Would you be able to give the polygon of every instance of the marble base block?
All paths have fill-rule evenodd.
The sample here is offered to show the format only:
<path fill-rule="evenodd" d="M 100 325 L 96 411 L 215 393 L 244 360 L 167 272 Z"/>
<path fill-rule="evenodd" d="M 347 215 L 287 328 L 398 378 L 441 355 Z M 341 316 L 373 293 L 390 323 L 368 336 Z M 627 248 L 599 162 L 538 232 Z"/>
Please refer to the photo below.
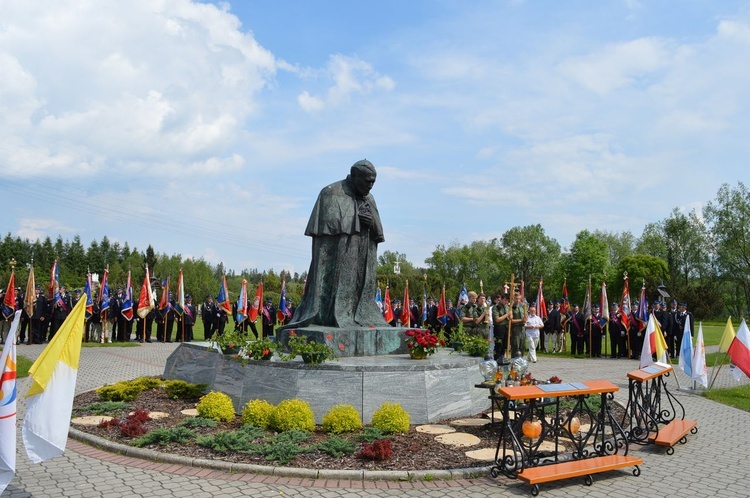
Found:
<path fill-rule="evenodd" d="M 183 343 L 168 358 L 164 373 L 165 379 L 180 379 L 195 383 L 206 383 L 211 390 L 224 392 L 232 398 L 236 411 L 240 414 L 245 402 L 254 399 L 264 399 L 275 405 L 286 399 L 299 398 L 310 403 L 318 425 L 331 407 L 340 404 L 351 404 L 360 412 L 364 425 L 371 422 L 373 412 L 387 401 L 399 403 L 411 416 L 411 424 L 433 423 L 450 418 L 474 415 L 490 407 L 487 390 L 474 388 L 482 379 L 478 366 L 481 359 L 453 353 L 444 349 L 425 360 L 413 360 L 406 354 L 348 357 L 318 365 L 304 365 L 300 359 L 292 361 L 250 361 L 245 365 L 204 345 L 193 343 Z"/>

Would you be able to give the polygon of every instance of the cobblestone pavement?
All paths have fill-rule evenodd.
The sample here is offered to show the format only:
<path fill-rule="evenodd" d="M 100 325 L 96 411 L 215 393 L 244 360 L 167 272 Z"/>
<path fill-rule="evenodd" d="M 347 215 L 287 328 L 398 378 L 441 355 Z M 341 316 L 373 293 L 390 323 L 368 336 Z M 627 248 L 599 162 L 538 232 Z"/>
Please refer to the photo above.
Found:
<path fill-rule="evenodd" d="M 182 497 L 250 496 L 263 497 L 295 496 L 302 497 L 447 497 L 530 496 L 530 488 L 519 481 L 503 478 L 480 477 L 475 479 L 395 481 L 388 480 L 362 481 L 331 479 L 312 479 L 274 475 L 236 473 L 192 467 L 176 463 L 158 463 L 109 453 L 70 439 L 65 454 L 36 466 L 29 463 L 18 430 L 17 474 L 2 497 L 131 497 L 135 496 Z M 668 456 L 663 448 L 631 446 L 631 453 L 644 459 L 640 477 L 633 476 L 630 468 L 596 475 L 592 487 L 585 486 L 583 478 L 541 485 L 541 495 L 548 497 L 630 497 L 647 495 L 665 497 L 705 496 L 746 497 L 750 495 L 747 484 L 750 473 L 750 413 L 718 404 L 676 386 L 676 378 L 684 389 L 689 383 L 688 379 L 681 372 L 669 378 L 669 387 L 686 409 L 686 417 L 698 422 L 699 433 L 688 436 L 687 444 L 676 446 L 674 455 Z M 162 373 L 166 359 L 177 344 L 152 344 L 127 348 L 83 348 L 77 386 L 78 393 L 115 381 Z M 586 359 L 571 359 L 540 357 L 539 363 L 531 365 L 530 370 L 537 379 L 557 375 L 567 382 L 607 378 L 621 388 L 616 397 L 622 403 L 627 399 L 627 372 L 638 367 L 634 360 Z M 23 400 L 30 383 L 27 378 L 19 380 L 19 426 L 25 411 Z M 34 359 L 41 351 L 41 346 L 19 345 L 18 353 Z M 716 386 L 735 385 L 728 368 L 724 366 Z"/>

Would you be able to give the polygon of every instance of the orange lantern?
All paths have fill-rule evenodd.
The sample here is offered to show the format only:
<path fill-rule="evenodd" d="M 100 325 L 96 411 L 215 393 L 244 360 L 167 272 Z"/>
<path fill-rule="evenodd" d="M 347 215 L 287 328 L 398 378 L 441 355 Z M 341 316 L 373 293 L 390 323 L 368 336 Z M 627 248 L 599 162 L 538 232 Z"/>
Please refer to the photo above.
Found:
<path fill-rule="evenodd" d="M 523 422 L 522 429 L 523 434 L 527 437 L 533 439 L 539 437 L 542 431 L 542 425 L 540 420 L 536 419 L 528 419 Z"/>

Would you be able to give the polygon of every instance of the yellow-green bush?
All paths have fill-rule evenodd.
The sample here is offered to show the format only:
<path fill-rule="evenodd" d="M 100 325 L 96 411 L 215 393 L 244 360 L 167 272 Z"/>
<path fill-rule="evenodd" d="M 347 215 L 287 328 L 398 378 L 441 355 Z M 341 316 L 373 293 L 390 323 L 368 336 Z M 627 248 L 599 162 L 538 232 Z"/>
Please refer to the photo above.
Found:
<path fill-rule="evenodd" d="M 314 414 L 308 403 L 299 399 L 289 399 L 283 401 L 277 405 L 271 413 L 270 422 L 270 427 L 280 432 L 292 430 L 313 431 L 315 427 Z"/>
<path fill-rule="evenodd" d="M 233 404 L 231 398 L 226 394 L 219 392 L 212 391 L 201 398 L 196 407 L 199 416 L 212 419 L 220 422 L 223 421 L 228 422 L 233 420 L 236 416 Z"/>
<path fill-rule="evenodd" d="M 372 420 L 372 426 L 381 430 L 387 433 L 404 433 L 408 432 L 410 424 L 410 415 L 397 403 L 385 402 L 373 413 Z"/>
<path fill-rule="evenodd" d="M 161 387 L 162 383 L 161 379 L 153 377 L 142 376 L 131 381 L 130 382 L 140 387 L 142 391 L 144 391 Z"/>
<path fill-rule="evenodd" d="M 101 399 L 108 401 L 131 401 L 135 399 L 139 393 L 143 391 L 140 385 L 130 382 L 125 381 L 121 382 L 118 382 L 112 385 L 106 385 L 97 389 L 96 392 Z"/>
<path fill-rule="evenodd" d="M 269 427 L 271 415 L 274 409 L 274 406 L 265 400 L 255 399 L 247 402 L 243 408 L 241 416 L 242 423 L 256 427 L 265 429 Z"/>
<path fill-rule="evenodd" d="M 322 425 L 324 431 L 336 434 L 355 431 L 362 428 L 361 415 L 354 406 L 346 404 L 332 406 L 328 412 L 323 416 Z"/>

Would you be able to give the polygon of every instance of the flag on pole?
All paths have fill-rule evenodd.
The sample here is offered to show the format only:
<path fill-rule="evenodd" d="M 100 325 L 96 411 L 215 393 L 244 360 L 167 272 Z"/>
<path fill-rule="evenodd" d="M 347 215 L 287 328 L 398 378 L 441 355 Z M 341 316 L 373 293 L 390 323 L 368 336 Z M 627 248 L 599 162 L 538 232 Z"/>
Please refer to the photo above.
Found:
<path fill-rule="evenodd" d="M 461 314 L 461 309 L 464 304 L 468 303 L 469 300 L 467 288 L 465 283 L 463 283 L 461 290 L 459 294 L 456 307 L 455 307 L 457 315 L 460 316 Z M 405 301 L 404 306 L 408 305 Z"/>
<path fill-rule="evenodd" d="M 402 310 L 401 314 L 399 318 L 403 326 L 407 327 L 411 327 L 410 318 L 409 302 L 408 283 L 408 279 L 406 282 L 404 298 Z"/>
<path fill-rule="evenodd" d="M 570 310 L 569 305 L 569 299 L 566 280 L 565 279 L 563 286 L 562 294 L 563 296 L 562 302 L 560 307 L 560 311 L 561 315 L 566 313 Z"/>
<path fill-rule="evenodd" d="M 652 312 L 649 317 L 641 355 L 640 364 L 639 368 L 643 368 L 654 363 L 651 355 L 656 354 L 656 361 L 662 363 L 667 363 L 667 346 L 662 332 L 659 323 L 655 318 Z"/>
<path fill-rule="evenodd" d="M 685 320 L 684 331 L 681 345 L 680 346 L 680 354 L 678 362 L 678 367 L 688 376 L 692 378 L 693 376 L 693 360 L 694 352 L 692 340 L 692 333 L 689 324 L 689 320 Z M 698 344 L 696 341 L 696 347 Z"/>
<path fill-rule="evenodd" d="M 17 380 L 16 349 L 15 339 L 21 314 L 20 310 L 16 311 L 0 358 L 0 493 L 2 493 L 11 481 L 15 473 L 16 456 Z"/>
<path fill-rule="evenodd" d="M 59 295 L 59 269 L 57 259 L 55 259 L 51 271 L 50 283 L 48 289 L 48 300 L 56 299 Z"/>
<path fill-rule="evenodd" d="M 231 316 L 232 310 L 231 302 L 230 302 L 227 282 L 226 275 L 223 275 L 222 282 L 217 299 L 217 303 L 220 309 L 222 309 Z"/>
<path fill-rule="evenodd" d="M 384 311 L 384 320 L 389 323 L 394 320 L 394 314 L 392 309 L 392 305 L 390 296 L 389 285 L 386 285 L 385 298 L 383 303 Z"/>
<path fill-rule="evenodd" d="M 376 290 L 375 301 L 377 306 L 382 314 L 383 314 L 384 310 L 383 300 L 382 299 L 380 287 L 378 286 Z"/>
<path fill-rule="evenodd" d="M 8 283 L 8 287 L 3 300 L 2 305 L 2 313 L 5 319 L 9 320 L 11 316 L 13 316 L 15 312 L 16 297 L 15 282 L 15 274 L 12 268 L 10 278 Z"/>
<path fill-rule="evenodd" d="M 162 293 L 158 307 L 158 309 L 162 317 L 167 314 L 171 305 L 169 299 L 169 281 L 170 277 L 168 274 L 161 285 L 162 289 Z"/>
<path fill-rule="evenodd" d="M 426 282 L 423 287 L 423 291 L 422 310 L 420 321 L 421 325 L 423 326 L 427 320 L 427 299 Z"/>
<path fill-rule="evenodd" d="M 106 313 L 109 307 L 110 296 L 110 292 L 108 282 L 108 269 L 105 269 L 101 283 L 101 288 L 99 297 L 100 311 L 100 316 Z"/>
<path fill-rule="evenodd" d="M 702 321 L 699 326 L 698 333 L 696 340 L 694 355 L 692 359 L 692 364 L 693 368 L 691 378 L 702 385 L 706 388 L 708 387 L 708 380 L 705 353 L 705 346 L 702 325 Z M 686 330 L 684 337 L 689 335 Z M 689 320 L 686 320 L 686 325 L 687 323 Z"/>
<path fill-rule="evenodd" d="M 146 271 L 139 298 L 137 313 L 141 319 L 145 319 L 148 314 L 155 308 L 155 304 L 153 294 L 151 287 L 150 276 L 148 266 L 146 264 Z"/>
<path fill-rule="evenodd" d="M 248 316 L 251 322 L 256 322 L 263 302 L 263 285 L 262 280 L 258 286 L 256 292 L 252 305 L 249 307 Z"/>
<path fill-rule="evenodd" d="M 591 277 L 589 276 L 584 302 L 584 310 L 583 308 L 584 319 L 587 320 L 591 319 L 592 313 L 592 306 Z"/>
<path fill-rule="evenodd" d="M 609 307 L 607 294 L 606 287 L 606 283 L 602 281 L 602 285 L 600 299 L 600 304 L 601 316 L 608 322 L 610 319 Z"/>
<path fill-rule="evenodd" d="M 86 302 L 86 308 L 85 317 L 87 321 L 93 314 L 92 282 L 91 273 L 87 273 L 85 286 L 84 287 L 84 294 Z"/>
<path fill-rule="evenodd" d="M 636 312 L 636 319 L 639 323 L 638 327 L 639 331 L 643 331 L 647 325 L 648 321 L 648 303 L 646 298 L 646 294 L 645 283 L 642 286 L 639 302 L 638 308 Z"/>
<path fill-rule="evenodd" d="M 180 316 L 183 314 L 185 307 L 185 295 L 184 284 L 183 271 L 181 268 L 178 279 L 177 290 L 177 297 L 175 301 L 174 309 Z"/>
<path fill-rule="evenodd" d="M 127 283 L 125 291 L 124 301 L 122 305 L 121 314 L 130 322 L 133 318 L 133 306 L 132 287 L 131 274 L 130 269 L 128 273 Z"/>
<path fill-rule="evenodd" d="M 50 342 L 30 368 L 29 373 L 32 379 L 32 384 L 26 396 L 27 411 L 23 422 L 22 435 L 27 454 L 33 463 L 39 463 L 62 454 L 65 450 L 73 403 L 84 327 L 85 301 L 81 298 Z"/>
<path fill-rule="evenodd" d="M 536 301 L 537 313 L 538 316 L 543 319 L 547 319 L 548 315 L 547 305 L 543 293 L 543 280 L 540 278 Z"/>
<path fill-rule="evenodd" d="M 733 364 L 737 367 L 733 371 L 734 378 L 739 381 L 742 377 L 740 371 L 750 378 L 750 331 L 747 326 L 745 319 L 743 319 L 735 337 L 727 350 Z"/>
<path fill-rule="evenodd" d="M 726 352 L 729 348 L 736 335 L 730 316 L 727 320 L 724 331 L 718 346 L 720 352 L 722 351 Z"/>
<path fill-rule="evenodd" d="M 238 297 L 235 318 L 235 322 L 238 324 L 242 323 L 244 320 L 248 318 L 248 310 L 247 287 L 247 280 L 243 278 L 241 289 Z"/>
<path fill-rule="evenodd" d="M 630 327 L 630 320 L 631 306 L 629 290 L 629 280 L 626 274 L 624 277 L 624 285 L 622 297 L 620 305 L 621 313 L 621 322 L 627 331 Z"/>
<path fill-rule="evenodd" d="M 33 266 L 30 266 L 29 275 L 27 281 L 26 293 L 24 297 L 24 303 L 23 307 L 29 317 L 33 316 L 33 310 L 36 298 L 35 289 L 36 286 Z"/>
<path fill-rule="evenodd" d="M 290 314 L 287 306 L 286 295 L 286 288 L 285 279 L 282 282 L 281 294 L 278 308 L 277 309 L 277 317 L 278 321 L 283 323 L 286 319 L 290 318 Z"/>
<path fill-rule="evenodd" d="M 437 318 L 444 326 L 447 322 L 447 305 L 445 295 L 445 287 L 443 284 L 440 300 L 438 304 L 437 311 Z"/>

